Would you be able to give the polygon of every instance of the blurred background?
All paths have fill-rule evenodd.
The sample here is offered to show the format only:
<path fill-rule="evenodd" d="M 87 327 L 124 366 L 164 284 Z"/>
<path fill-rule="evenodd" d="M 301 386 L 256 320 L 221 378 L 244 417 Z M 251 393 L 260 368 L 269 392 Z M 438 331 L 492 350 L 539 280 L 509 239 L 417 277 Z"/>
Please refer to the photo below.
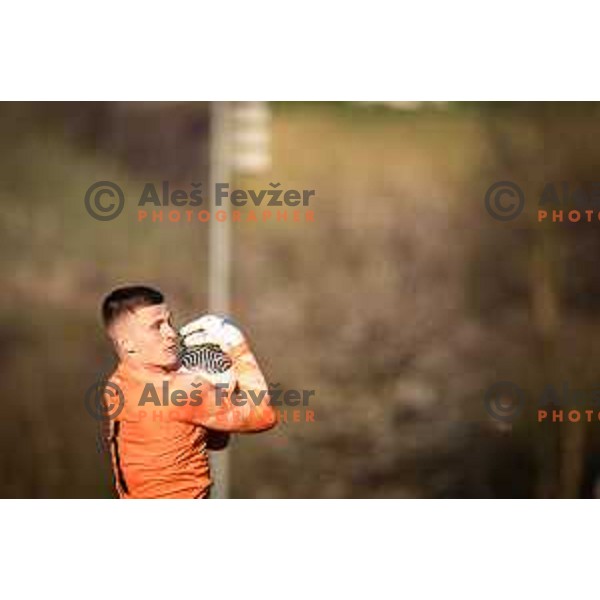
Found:
<path fill-rule="evenodd" d="M 280 498 L 489 497 L 596 497 L 600 466 L 599 423 L 537 423 L 531 405 L 511 424 L 491 419 L 483 405 L 483 393 L 493 382 L 510 380 L 531 391 L 565 381 L 578 388 L 596 387 L 595 359 L 600 358 L 600 296 L 598 223 L 537 224 L 534 201 L 515 222 L 496 222 L 484 209 L 485 192 L 495 181 L 517 181 L 528 199 L 538 197 L 546 182 L 567 182 L 584 187 L 599 179 L 600 104 L 588 103 L 253 103 L 261 132 L 240 137 L 247 154 L 229 169 L 232 187 L 260 190 L 277 181 L 286 189 L 314 190 L 314 222 L 231 222 L 231 312 L 248 333 L 269 381 L 285 389 L 314 389 L 315 422 L 285 423 L 267 434 L 236 436 L 229 451 L 231 496 Z M 137 206 L 130 201 L 117 219 L 105 223 L 91 218 L 84 206 L 85 191 L 96 181 L 116 181 L 129 198 L 138 198 L 146 181 L 189 190 L 191 182 L 208 182 L 214 167 L 215 107 L 208 103 L 6 103 L 0 104 L 0 205 L 2 292 L 0 309 L 0 497 L 113 497 L 109 460 L 97 443 L 98 425 L 84 409 L 84 393 L 101 375 L 110 373 L 115 360 L 98 318 L 100 301 L 114 287 L 135 282 L 162 289 L 180 324 L 206 310 L 209 303 L 209 223 L 137 222 Z M 226 103 L 233 115 L 251 107 Z"/>

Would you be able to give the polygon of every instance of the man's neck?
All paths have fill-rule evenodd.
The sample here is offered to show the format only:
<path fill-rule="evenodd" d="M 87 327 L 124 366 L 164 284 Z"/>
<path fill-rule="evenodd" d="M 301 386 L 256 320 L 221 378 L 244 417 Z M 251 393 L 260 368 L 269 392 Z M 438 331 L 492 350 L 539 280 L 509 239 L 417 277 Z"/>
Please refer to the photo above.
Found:
<path fill-rule="evenodd" d="M 121 366 L 127 370 L 142 375 L 165 375 L 173 372 L 177 370 L 177 365 L 167 366 L 156 365 L 144 362 L 126 355 L 126 357 L 121 360 Z"/>

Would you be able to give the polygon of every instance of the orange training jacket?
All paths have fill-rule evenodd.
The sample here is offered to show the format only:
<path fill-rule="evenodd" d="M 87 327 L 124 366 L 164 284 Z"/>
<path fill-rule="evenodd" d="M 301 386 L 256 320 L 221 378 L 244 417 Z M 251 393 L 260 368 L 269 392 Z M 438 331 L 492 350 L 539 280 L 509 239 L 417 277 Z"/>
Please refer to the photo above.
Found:
<path fill-rule="evenodd" d="M 207 428 L 231 432 L 258 431 L 270 428 L 276 423 L 276 416 L 270 405 L 265 379 L 247 343 L 243 343 L 231 352 L 235 377 L 234 383 L 228 390 L 221 392 L 221 406 L 215 406 L 213 388 L 207 383 L 202 383 L 196 395 L 190 394 L 184 406 L 181 402 L 164 401 L 185 378 L 175 371 L 154 375 L 121 362 L 108 380 L 119 387 L 124 407 L 109 426 L 111 455 L 117 493 L 122 498 L 207 498 L 211 483 L 207 451 Z M 243 406 L 236 406 L 231 397 L 232 391 L 254 392 Z M 156 393 L 147 394 L 147 385 L 151 382 Z M 162 394 L 165 385 L 169 385 L 168 393 Z"/>

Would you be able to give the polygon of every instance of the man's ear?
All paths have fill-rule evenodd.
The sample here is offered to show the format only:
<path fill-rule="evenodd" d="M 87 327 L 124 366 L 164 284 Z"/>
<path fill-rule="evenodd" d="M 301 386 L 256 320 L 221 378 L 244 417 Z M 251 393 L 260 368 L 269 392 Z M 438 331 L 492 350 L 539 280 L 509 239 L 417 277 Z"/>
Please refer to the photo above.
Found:
<path fill-rule="evenodd" d="M 120 354 L 124 356 L 134 354 L 136 351 L 131 341 L 127 338 L 121 337 L 123 338 L 116 338 L 115 342 L 119 349 Z"/>
<path fill-rule="evenodd" d="M 136 353 L 136 349 L 134 344 L 128 334 L 127 322 L 121 317 L 117 322 L 113 323 L 108 333 L 114 344 L 119 357 L 124 357 Z"/>
<path fill-rule="evenodd" d="M 118 328 L 114 327 L 107 331 L 108 335 L 114 346 L 117 354 L 119 357 L 123 357 L 127 355 L 133 354 L 135 350 L 133 346 L 126 336 Z"/>

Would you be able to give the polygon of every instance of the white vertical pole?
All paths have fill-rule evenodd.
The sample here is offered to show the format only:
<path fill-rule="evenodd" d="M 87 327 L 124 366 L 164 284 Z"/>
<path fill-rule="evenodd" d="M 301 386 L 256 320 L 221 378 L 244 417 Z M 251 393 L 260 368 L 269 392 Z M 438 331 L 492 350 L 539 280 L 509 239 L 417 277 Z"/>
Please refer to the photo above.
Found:
<path fill-rule="evenodd" d="M 222 207 L 217 207 L 215 201 L 215 187 L 217 183 L 229 183 L 231 179 L 232 164 L 231 131 L 232 123 L 230 102 L 210 102 L 211 115 L 210 122 L 210 170 L 208 195 L 211 199 L 211 215 L 209 231 L 209 268 L 208 297 L 209 311 L 228 314 L 230 309 L 231 251 L 231 231 L 229 207 L 227 201 Z M 213 482 L 211 498 L 227 498 L 229 494 L 229 450 L 225 449 L 210 454 L 211 475 Z M 225 221 L 217 221 L 214 216 L 217 210 L 222 210 L 227 213 Z"/>
<path fill-rule="evenodd" d="M 227 201 L 220 207 L 215 204 L 215 187 L 217 183 L 228 183 L 233 187 L 232 178 L 234 171 L 247 174 L 256 174 L 267 171 L 271 164 L 270 147 L 270 111 L 266 102 L 210 102 L 211 112 L 210 145 L 211 149 L 209 187 L 208 194 L 211 199 L 211 217 L 209 231 L 209 310 L 212 312 L 230 314 L 231 258 L 232 238 L 230 205 Z M 210 454 L 210 461 L 213 483 L 211 498 L 227 498 L 229 494 L 229 451 L 225 449 Z M 225 211 L 226 219 L 218 222 L 214 217 L 217 210 Z"/>

